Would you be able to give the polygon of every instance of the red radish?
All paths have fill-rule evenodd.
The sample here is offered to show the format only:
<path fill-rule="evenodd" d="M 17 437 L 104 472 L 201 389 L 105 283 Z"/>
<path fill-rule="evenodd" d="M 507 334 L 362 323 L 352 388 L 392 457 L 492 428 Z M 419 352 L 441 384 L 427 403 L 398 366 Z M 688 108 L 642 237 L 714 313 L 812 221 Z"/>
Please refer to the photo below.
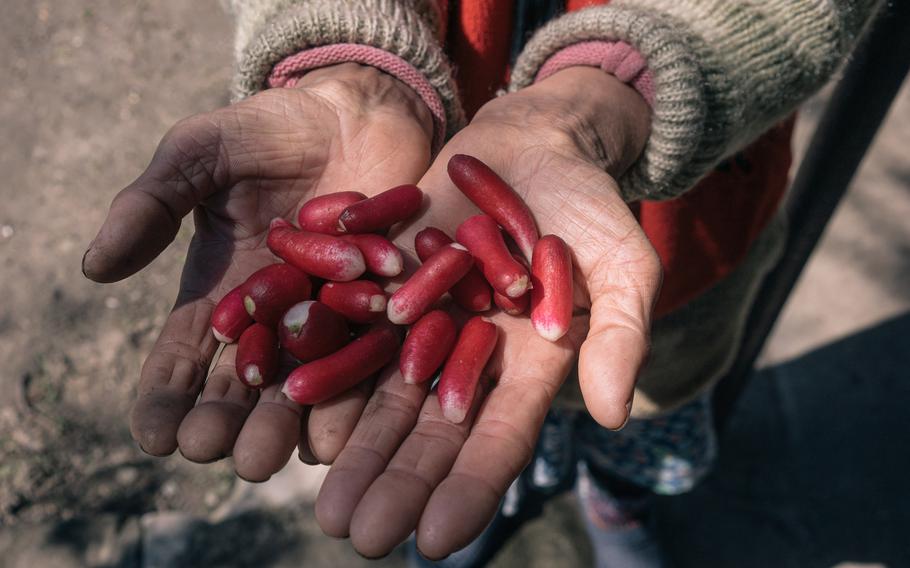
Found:
<path fill-rule="evenodd" d="M 278 333 L 280 346 L 303 363 L 325 356 L 336 351 L 349 342 L 350 336 L 347 323 L 343 316 L 318 301 L 304 301 L 293 306 L 285 314 L 278 327 Z"/>
<path fill-rule="evenodd" d="M 399 368 L 405 382 L 411 384 L 416 384 L 428 380 L 443 363 L 451 351 L 457 336 L 457 327 L 451 317 L 445 312 L 441 310 L 434 310 L 421 317 L 410 329 L 402 347 L 399 364 Z"/>
<path fill-rule="evenodd" d="M 522 315 L 527 311 L 530 301 L 530 294 L 527 292 L 521 296 L 513 299 L 494 291 L 493 298 L 495 305 L 502 311 L 508 315 L 515 317 Z M 527 270 L 530 269 L 523 257 L 517 254 L 512 254 L 512 257 Z"/>
<path fill-rule="evenodd" d="M 309 274 L 328 280 L 343 281 L 354 280 L 365 272 L 366 266 L 363 256 L 357 246 L 338 237 L 303 231 L 296 231 L 291 224 L 281 219 L 274 219 L 271 224 L 267 242 L 268 248 L 275 254 L 290 264 Z"/>
<path fill-rule="evenodd" d="M 244 331 L 239 340 L 235 362 L 238 377 L 246 386 L 259 389 L 264 388 L 270 384 L 274 379 L 278 369 L 279 359 L 279 350 L 278 339 L 274 331 L 269 327 L 260 323 L 255 323 Z"/>
<path fill-rule="evenodd" d="M 343 191 L 316 197 L 306 202 L 299 211 L 297 219 L 300 229 L 307 231 L 332 235 L 342 234 L 338 231 L 338 219 L 345 208 L 368 197 L 364 194 L 354 191 Z"/>
<path fill-rule="evenodd" d="M 243 285 L 243 302 L 247 312 L 255 321 L 274 328 L 286 310 L 299 301 L 309 299 L 312 289 L 309 278 L 299 269 L 287 264 L 274 264 L 265 267 L 253 273 Z"/>
<path fill-rule="evenodd" d="M 525 257 L 531 259 L 534 247 L 539 235 L 532 213 L 519 195 L 499 176 L 488 166 L 475 157 L 456 153 L 449 161 L 447 167 L 449 177 L 460 191 L 466 195 L 476 206 L 502 226 L 518 245 Z"/>
<path fill-rule="evenodd" d="M 226 294 L 216 306 L 212 316 L 212 331 L 218 341 L 224 343 L 232 343 L 238 339 L 243 331 L 254 322 L 244 307 L 242 284 Z"/>
<path fill-rule="evenodd" d="M 473 264 L 472 255 L 462 246 L 456 243 L 444 247 L 428 259 L 399 289 L 394 292 L 388 302 L 387 311 L 388 319 L 395 324 L 410 324 L 416 321 L 442 296 L 459 280 L 465 275 Z"/>
<path fill-rule="evenodd" d="M 519 316 L 525 313 L 529 305 L 530 299 L 530 294 L 526 293 L 519 297 L 513 299 L 501 294 L 498 292 L 494 292 L 493 298 L 496 306 L 505 313 L 511 316 Z"/>
<path fill-rule="evenodd" d="M 303 405 L 317 404 L 341 393 L 366 379 L 386 365 L 396 354 L 399 344 L 398 331 L 387 324 L 377 324 L 364 334 L 331 355 L 304 364 L 293 371 L 288 377 L 282 390 L 289 398 Z"/>
<path fill-rule="evenodd" d="M 444 417 L 452 423 L 461 423 L 465 418 L 472 405 L 480 376 L 494 350 L 497 340 L 497 327 L 485 318 L 476 315 L 466 323 L 459 336 L 456 344 L 444 367 L 438 387 L 438 396 Z"/>
<path fill-rule="evenodd" d="M 538 334 L 545 339 L 555 342 L 566 334 L 571 324 L 573 308 L 573 271 L 570 250 L 562 239 L 554 235 L 546 235 L 539 240 L 534 250 L 531 270 L 533 285 L 531 292 L 531 321 Z"/>
<path fill-rule="evenodd" d="M 479 271 L 476 266 L 472 266 L 468 273 L 452 287 L 449 291 L 455 302 L 464 309 L 471 312 L 481 312 L 489 310 L 492 306 L 492 292 L 489 285 Z M 428 227 L 419 232 L 415 237 L 415 248 L 420 261 L 424 262 L 436 252 L 443 247 L 454 242 L 451 238 L 438 228 Z"/>
<path fill-rule="evenodd" d="M 368 271 L 379 276 L 394 277 L 402 272 L 404 265 L 402 254 L 394 244 L 384 237 L 376 234 L 358 234 L 341 237 L 356 245 L 363 255 Z"/>
<path fill-rule="evenodd" d="M 342 233 L 368 233 L 388 228 L 400 221 L 406 220 L 418 212 L 421 206 L 423 195 L 421 190 L 416 185 L 401 185 L 393 188 L 367 199 L 348 206 L 338 218 L 338 230 Z"/>
<path fill-rule="evenodd" d="M 329 282 L 323 285 L 318 296 L 319 301 L 342 315 L 348 320 L 355 323 L 371 323 L 377 320 L 385 313 L 387 305 L 387 298 L 384 292 L 378 284 L 372 281 L 363 280 L 348 282 Z"/>
<path fill-rule="evenodd" d="M 497 224 L 492 218 L 486 215 L 476 215 L 465 220 L 456 230 L 456 240 L 467 248 L 474 255 L 475 261 L 486 279 L 496 291 L 510 298 L 518 298 L 528 290 L 530 283 L 528 272 L 522 264 L 516 261 L 507 247 Z"/>

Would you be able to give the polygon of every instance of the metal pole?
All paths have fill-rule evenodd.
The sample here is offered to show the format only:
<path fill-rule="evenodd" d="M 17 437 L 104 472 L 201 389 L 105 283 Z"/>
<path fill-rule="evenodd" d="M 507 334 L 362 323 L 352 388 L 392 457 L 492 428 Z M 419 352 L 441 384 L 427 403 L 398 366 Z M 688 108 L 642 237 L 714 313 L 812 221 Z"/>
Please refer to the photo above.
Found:
<path fill-rule="evenodd" d="M 715 423 L 720 431 L 725 426 L 747 382 L 755 363 L 786 301 L 834 211 L 839 204 L 910 68 L 910 1 L 896 0 L 880 6 L 854 53 L 819 123 L 796 175 L 786 205 L 789 221 L 789 228 L 784 257 L 762 284 L 751 312 L 737 358 L 727 375 L 719 382 L 714 395 Z"/>

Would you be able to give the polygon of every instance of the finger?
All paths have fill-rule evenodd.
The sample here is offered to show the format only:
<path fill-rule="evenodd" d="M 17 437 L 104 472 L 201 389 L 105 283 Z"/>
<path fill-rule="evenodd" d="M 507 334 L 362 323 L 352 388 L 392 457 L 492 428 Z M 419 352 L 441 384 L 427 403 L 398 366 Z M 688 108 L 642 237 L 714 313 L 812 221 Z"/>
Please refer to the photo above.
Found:
<path fill-rule="evenodd" d="M 236 345 L 227 345 L 222 352 L 215 367 L 206 382 L 199 400 L 196 405 L 185 417 L 179 427 L 177 434 L 178 448 L 182 455 L 189 460 L 199 463 L 208 463 L 231 455 L 235 442 L 243 424 L 258 399 L 258 392 L 245 386 L 237 378 L 234 360 L 237 349 Z"/>
<path fill-rule="evenodd" d="M 258 482 L 266 481 L 286 465 L 298 443 L 301 431 L 302 407 L 285 396 L 281 391 L 282 383 L 277 383 L 263 390 L 258 401 L 241 429 L 233 449 L 234 467 L 238 476 L 247 481 Z"/>
<path fill-rule="evenodd" d="M 376 388 L 350 438 L 332 466 L 325 479 L 318 495 L 315 510 L 317 521 L 327 535 L 340 538 L 348 536 L 350 521 L 357 504 L 372 482 L 381 474 L 399 446 L 414 426 L 427 390 L 428 384 L 416 385 L 406 384 L 397 370 L 390 366 L 381 375 Z"/>
<path fill-rule="evenodd" d="M 589 333 L 581 348 L 579 359 L 579 385 L 588 411 L 597 422 L 606 428 L 615 429 L 623 427 L 630 416 L 635 382 L 646 361 L 650 342 L 651 313 L 660 288 L 660 267 L 658 259 L 642 235 L 642 244 L 638 246 L 628 244 L 626 253 L 636 258 L 617 263 L 605 261 L 594 274 L 589 287 L 592 301 Z"/>
<path fill-rule="evenodd" d="M 504 494 L 530 460 L 541 425 L 559 387 L 570 369 L 574 351 L 568 342 L 553 344 L 535 337 L 515 348 L 514 354 L 507 351 L 499 384 L 492 390 L 480 410 L 476 421 L 450 472 L 433 492 L 420 519 L 417 530 L 417 547 L 426 558 L 440 559 L 465 546 L 479 535 L 493 517 Z"/>
<path fill-rule="evenodd" d="M 177 431 L 186 414 L 192 409 L 206 376 L 210 362 L 219 344 L 209 331 L 212 303 L 204 297 L 188 302 L 180 300 L 169 316 L 162 331 L 142 369 L 138 389 L 138 396 L 131 413 L 131 434 L 145 452 L 157 456 L 170 455 L 177 447 Z"/>
<path fill-rule="evenodd" d="M 470 414 L 459 424 L 454 424 L 444 418 L 435 392 L 425 400 L 416 426 L 395 454 L 383 473 L 374 481 L 356 507 L 350 525 L 350 534 L 353 546 L 361 554 L 369 558 L 383 557 L 410 535 L 416 527 L 426 504 L 432 492 L 450 470 L 467 437 L 477 409 L 485 394 L 479 390 Z"/>
<path fill-rule="evenodd" d="M 95 282 L 114 282 L 131 275 L 145 266 L 159 254 L 176 236 L 182 220 L 194 207 L 215 190 L 222 172 L 219 168 L 220 129 L 208 115 L 199 115 L 179 122 L 165 135 L 145 172 L 113 199 L 107 218 L 85 254 L 82 267 L 84 275 Z"/>
<path fill-rule="evenodd" d="M 307 426 L 308 444 L 317 463 L 329 465 L 334 462 L 353 432 L 372 392 L 375 381 L 369 380 L 329 400 L 314 406 L 311 410 Z"/>
<path fill-rule="evenodd" d="M 320 463 L 313 453 L 308 440 L 308 423 L 311 407 L 305 407 L 302 412 L 301 416 L 300 435 L 298 441 L 298 459 L 303 463 L 307 465 L 317 465 Z"/>
<path fill-rule="evenodd" d="M 242 272 L 249 267 L 268 262 L 269 254 L 250 256 L 241 268 L 226 269 L 232 258 L 231 244 L 220 241 L 208 241 L 200 235 L 209 231 L 205 215 L 195 214 L 196 233 L 190 245 L 181 279 L 178 299 L 143 367 L 140 378 L 137 399 L 132 411 L 131 432 L 144 451 L 153 455 L 168 455 L 176 449 L 178 427 L 195 403 L 218 345 L 210 330 L 211 316 L 214 306 L 211 294 L 216 290 L 235 285 L 242 279 Z"/>

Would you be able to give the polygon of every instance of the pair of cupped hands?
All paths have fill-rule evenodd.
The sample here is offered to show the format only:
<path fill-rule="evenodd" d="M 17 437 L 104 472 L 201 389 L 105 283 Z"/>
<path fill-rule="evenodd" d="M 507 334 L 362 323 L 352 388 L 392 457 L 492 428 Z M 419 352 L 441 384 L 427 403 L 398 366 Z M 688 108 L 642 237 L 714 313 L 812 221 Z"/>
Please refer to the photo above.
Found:
<path fill-rule="evenodd" d="M 575 366 L 587 409 L 604 428 L 620 428 L 628 419 L 636 377 L 647 357 L 651 311 L 661 282 L 657 256 L 622 197 L 615 180 L 640 155 L 649 132 L 649 109 L 637 92 L 596 68 L 570 67 L 531 87 L 493 99 L 432 159 L 433 122 L 428 108 L 408 86 L 372 67 L 343 64 L 308 72 L 293 88 L 270 89 L 231 106 L 182 120 L 165 135 L 145 172 L 115 197 L 106 220 L 82 260 L 85 276 L 100 283 L 118 281 L 144 268 L 174 240 L 182 219 L 192 211 L 195 224 L 175 306 L 142 368 L 130 431 L 146 453 L 162 457 L 178 450 L 190 461 L 205 463 L 232 456 L 239 477 L 262 482 L 281 469 L 296 448 L 303 462 L 332 464 L 315 503 L 317 520 L 327 535 L 350 538 L 356 550 L 367 557 L 382 557 L 416 530 L 417 547 L 427 558 L 440 559 L 468 544 L 490 521 L 508 487 L 530 460 L 543 419 L 563 382 Z M 496 314 L 489 316 L 499 329 L 499 343 L 485 374 L 494 387 L 481 394 L 464 423 L 446 422 L 428 385 L 406 385 L 394 363 L 375 379 L 327 402 L 305 409 L 285 397 L 277 384 L 258 393 L 238 381 L 234 367 L 235 345 L 228 345 L 211 367 L 218 343 L 210 330 L 211 311 L 223 295 L 260 267 L 277 261 L 265 245 L 269 222 L 277 216 L 293 221 L 300 205 L 315 196 L 349 189 L 372 195 L 399 184 L 416 183 L 426 194 L 424 212 L 391 237 L 412 260 L 415 232 L 432 225 L 452 235 L 460 222 L 478 211 L 452 184 L 445 170 L 449 157 L 458 153 L 473 155 L 489 165 L 518 191 L 533 212 L 541 233 L 561 236 L 572 249 L 575 275 L 575 314 L 570 332 L 555 344 L 538 337 L 528 319 Z"/>

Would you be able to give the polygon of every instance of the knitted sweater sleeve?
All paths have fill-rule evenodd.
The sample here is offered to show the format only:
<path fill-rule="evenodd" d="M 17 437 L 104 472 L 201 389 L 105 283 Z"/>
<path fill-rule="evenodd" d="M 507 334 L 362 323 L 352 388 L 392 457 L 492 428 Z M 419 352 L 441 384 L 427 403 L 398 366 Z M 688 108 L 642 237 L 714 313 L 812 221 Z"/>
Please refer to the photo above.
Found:
<path fill-rule="evenodd" d="M 272 68 L 287 57 L 310 48 L 340 44 L 358 44 L 381 49 L 402 59 L 424 76 L 439 96 L 445 111 L 447 128 L 450 134 L 462 126 L 464 119 L 451 71 L 442 48 L 436 36 L 440 26 L 439 10 L 434 0 L 229 0 L 236 17 L 235 59 L 236 69 L 232 90 L 236 101 L 266 88 Z"/>
<path fill-rule="evenodd" d="M 642 156 L 620 181 L 626 201 L 673 198 L 690 188 L 723 158 L 740 149 L 793 110 L 831 76 L 850 51 L 877 2 L 873 0 L 766 0 L 758 2 L 737 0 L 615 0 L 607 6 L 584 9 L 558 18 L 534 34 L 513 68 L 510 91 L 533 84 L 538 72 L 550 57 L 567 46 L 590 40 L 614 40 L 629 42 L 647 61 L 654 83 L 652 132 Z"/>

